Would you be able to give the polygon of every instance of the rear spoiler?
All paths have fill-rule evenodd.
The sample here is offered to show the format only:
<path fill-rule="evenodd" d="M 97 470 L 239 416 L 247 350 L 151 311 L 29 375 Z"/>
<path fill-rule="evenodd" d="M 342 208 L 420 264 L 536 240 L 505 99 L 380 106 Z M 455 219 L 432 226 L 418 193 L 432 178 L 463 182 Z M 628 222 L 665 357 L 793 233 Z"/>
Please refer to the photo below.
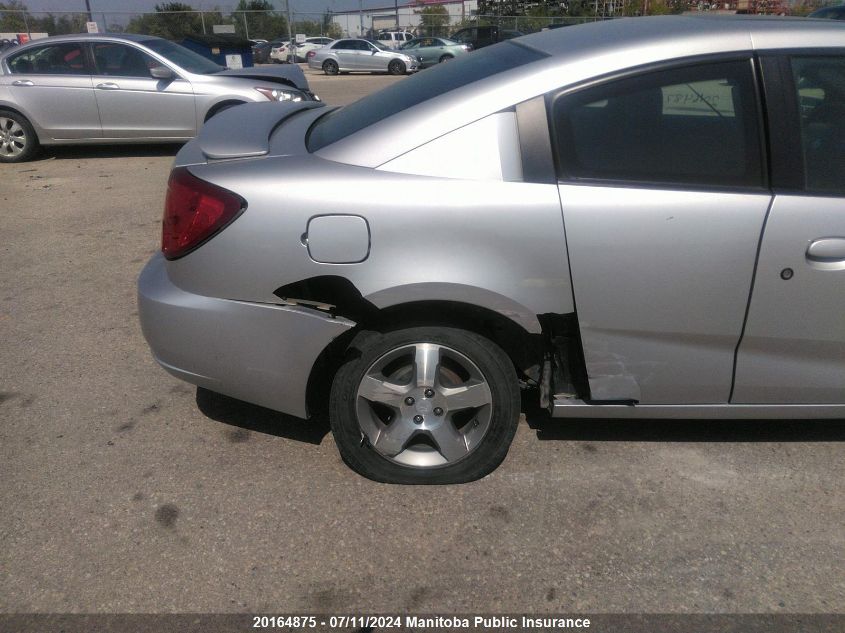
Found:
<path fill-rule="evenodd" d="M 282 103 L 274 102 L 244 104 L 224 110 L 207 121 L 201 129 L 196 141 L 198 148 L 207 159 L 225 159 L 255 157 L 265 155 L 269 152 L 270 138 L 274 130 L 287 119 L 300 112 L 324 106 L 323 102 L 303 101 Z"/>

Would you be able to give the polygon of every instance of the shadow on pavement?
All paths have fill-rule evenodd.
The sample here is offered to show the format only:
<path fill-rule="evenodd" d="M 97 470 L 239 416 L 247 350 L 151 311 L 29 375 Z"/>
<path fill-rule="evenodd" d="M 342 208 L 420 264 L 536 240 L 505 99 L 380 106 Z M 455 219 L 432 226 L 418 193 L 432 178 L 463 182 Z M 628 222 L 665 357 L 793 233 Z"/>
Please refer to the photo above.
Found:
<path fill-rule="evenodd" d="M 44 147 L 39 155 L 35 160 L 37 161 L 53 159 L 57 160 L 78 159 L 111 158 L 150 157 L 174 156 L 184 144 L 165 143 L 167 144 L 135 144 L 113 145 L 80 145 L 52 146 Z"/>
<path fill-rule="evenodd" d="M 251 404 L 198 387 L 196 395 L 196 403 L 202 413 L 213 420 L 243 429 L 316 445 L 320 444 L 329 431 L 328 420 L 323 416 L 315 416 L 309 420 L 305 420 Z"/>
<path fill-rule="evenodd" d="M 541 440 L 603 441 L 654 442 L 826 442 L 845 441 L 845 420 L 697 420 L 577 419 L 552 418 L 547 411 L 539 408 L 537 392 L 524 392 L 522 409 L 529 425 Z"/>

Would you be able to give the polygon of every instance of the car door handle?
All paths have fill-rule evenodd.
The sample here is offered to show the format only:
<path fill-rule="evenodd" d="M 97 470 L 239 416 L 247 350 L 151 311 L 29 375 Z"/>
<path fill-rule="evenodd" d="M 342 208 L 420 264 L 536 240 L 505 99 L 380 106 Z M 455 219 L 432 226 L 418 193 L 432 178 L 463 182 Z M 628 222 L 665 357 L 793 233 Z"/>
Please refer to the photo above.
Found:
<path fill-rule="evenodd" d="M 103 90 L 118 90 L 119 86 L 115 83 L 111 82 L 106 82 L 97 85 L 96 88 Z"/>
<path fill-rule="evenodd" d="M 12 82 L 13 87 L 14 86 L 20 87 L 27 86 L 32 86 L 35 84 L 30 80 L 16 80 Z"/>
<path fill-rule="evenodd" d="M 806 253 L 807 260 L 818 262 L 828 262 L 845 261 L 845 238 L 840 238 L 824 238 L 813 241 L 808 247 Z"/>

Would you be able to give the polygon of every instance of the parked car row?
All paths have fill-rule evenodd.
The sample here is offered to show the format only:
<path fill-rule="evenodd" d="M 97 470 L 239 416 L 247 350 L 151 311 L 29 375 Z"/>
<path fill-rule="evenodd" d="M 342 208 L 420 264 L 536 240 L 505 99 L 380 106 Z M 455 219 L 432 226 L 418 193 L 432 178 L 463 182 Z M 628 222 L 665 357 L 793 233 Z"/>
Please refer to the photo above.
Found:
<path fill-rule="evenodd" d="M 331 37 L 310 37 L 301 43 L 291 43 L 288 38 L 279 38 L 272 41 L 258 44 L 253 47 L 253 61 L 258 64 L 271 62 L 280 63 L 288 63 L 292 57 L 297 63 L 305 62 L 307 52 L 321 47 L 334 41 Z"/>
<path fill-rule="evenodd" d="M 0 162 L 16 162 L 32 159 L 40 145 L 141 142 L 177 142 L 192 138 L 206 120 L 228 108 L 248 102 L 285 101 L 317 101 L 300 67 L 226 69 L 182 46 L 161 38 L 139 35 L 78 34 L 41 39 L 0 53 Z"/>

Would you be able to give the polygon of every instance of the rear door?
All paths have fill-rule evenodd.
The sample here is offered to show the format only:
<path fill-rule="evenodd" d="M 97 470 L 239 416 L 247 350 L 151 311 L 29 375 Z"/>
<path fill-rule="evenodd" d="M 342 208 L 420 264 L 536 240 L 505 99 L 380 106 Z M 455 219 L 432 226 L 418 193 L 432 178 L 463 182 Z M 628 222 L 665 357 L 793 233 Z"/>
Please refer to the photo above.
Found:
<path fill-rule="evenodd" d="M 765 177 L 760 110 L 751 55 L 642 73 L 555 95 L 550 102 L 559 168 L 559 186 L 575 300 L 592 401 L 629 400 L 645 404 L 724 403 L 729 401 L 735 350 L 740 338 L 752 280 L 757 246 L 771 197 Z"/>
<path fill-rule="evenodd" d="M 190 138 L 196 134 L 197 118 L 194 94 L 190 82 L 178 77 L 168 80 L 159 80 L 151 77 L 149 69 L 162 64 L 138 48 L 122 43 L 105 41 L 92 43 L 95 64 L 94 87 L 104 138 Z"/>
<path fill-rule="evenodd" d="M 355 40 L 342 40 L 334 45 L 332 50 L 336 55 L 339 66 L 342 70 L 354 70 L 358 68 L 358 57 L 360 53 L 357 47 Z"/>
<path fill-rule="evenodd" d="M 10 83 L 10 91 L 14 99 L 52 139 L 76 139 L 97 138 L 101 136 L 100 119 L 92 85 L 92 78 L 85 44 L 80 42 L 62 42 L 27 49 L 9 58 L 8 63 L 12 74 L 4 79 Z"/>
<path fill-rule="evenodd" d="M 772 139 L 776 151 L 773 164 L 779 187 L 765 227 L 744 336 L 738 352 L 733 403 L 796 403 L 845 404 L 845 51 L 827 54 L 812 54 L 765 58 L 764 65 L 770 116 L 777 134 Z"/>

